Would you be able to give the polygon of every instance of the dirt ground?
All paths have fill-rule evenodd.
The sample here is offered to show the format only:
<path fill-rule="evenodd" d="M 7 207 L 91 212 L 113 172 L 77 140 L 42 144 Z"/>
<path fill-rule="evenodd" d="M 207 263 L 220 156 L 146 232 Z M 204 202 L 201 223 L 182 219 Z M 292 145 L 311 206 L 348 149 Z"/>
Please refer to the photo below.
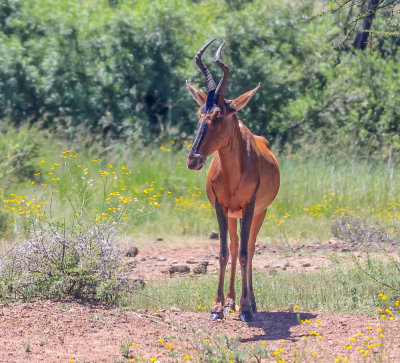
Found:
<path fill-rule="evenodd" d="M 209 312 L 188 313 L 172 308 L 162 312 L 142 313 L 122 310 L 94 304 L 85 304 L 69 299 L 60 301 L 49 301 L 0 306 L 0 362 L 123 362 L 140 358 L 144 361 L 177 362 L 186 360 L 205 361 L 206 353 L 213 346 L 215 357 L 220 353 L 229 355 L 232 348 L 219 342 L 219 337 L 228 336 L 239 340 L 239 349 L 253 349 L 257 346 L 274 352 L 263 358 L 256 352 L 251 361 L 275 361 L 274 356 L 283 358 L 288 362 L 293 361 L 296 354 L 301 354 L 306 362 L 333 362 L 338 355 L 350 358 L 350 362 L 363 361 L 362 354 L 369 349 L 367 360 L 373 362 L 380 359 L 379 352 L 384 352 L 383 362 L 400 362 L 400 319 L 382 321 L 380 318 L 351 315 L 310 312 L 301 312 L 300 318 L 304 322 L 299 324 L 299 317 L 291 307 L 281 311 L 260 311 L 254 323 L 245 324 L 238 319 L 236 313 L 228 315 L 223 321 L 215 322 L 209 321 Z M 175 278 L 182 275 L 169 273 L 171 266 L 186 265 L 192 271 L 194 266 L 204 261 L 208 262 L 207 273 L 216 273 L 218 264 L 218 242 L 210 241 L 193 243 L 193 247 L 182 246 L 167 248 L 165 241 L 159 240 L 144 247 L 139 245 L 139 254 L 134 257 L 125 257 L 126 261 L 135 266 L 135 273 L 145 280 Z M 315 270 L 333 263 L 332 253 L 344 256 L 348 252 L 359 253 L 357 246 L 344 245 L 341 241 L 332 241 L 322 244 L 279 247 L 265 245 L 257 247 L 254 263 L 256 269 L 284 271 Z"/>
<path fill-rule="evenodd" d="M 161 239 L 150 242 L 140 242 L 136 244 L 140 252 L 134 257 L 125 257 L 125 261 L 135 267 L 135 275 L 142 277 L 145 281 L 176 277 L 180 274 L 169 274 L 170 267 L 176 265 L 180 266 L 184 265 L 188 266 L 191 273 L 196 265 L 205 261 L 208 263 L 207 273 L 218 274 L 218 267 L 219 241 L 212 240 L 202 241 L 197 240 L 175 241 Z M 351 261 L 352 256 L 361 257 L 364 250 L 362 245 L 346 243 L 340 240 L 332 239 L 324 243 L 296 244 L 292 243 L 284 245 L 257 244 L 253 261 L 253 268 L 270 273 L 275 271 L 280 273 L 304 271 L 309 272 L 331 266 L 336 261 L 340 260 L 344 265 L 346 261 Z M 400 246 L 387 246 L 389 251 L 397 250 Z M 128 243 L 125 247 L 125 252 L 133 245 Z"/>

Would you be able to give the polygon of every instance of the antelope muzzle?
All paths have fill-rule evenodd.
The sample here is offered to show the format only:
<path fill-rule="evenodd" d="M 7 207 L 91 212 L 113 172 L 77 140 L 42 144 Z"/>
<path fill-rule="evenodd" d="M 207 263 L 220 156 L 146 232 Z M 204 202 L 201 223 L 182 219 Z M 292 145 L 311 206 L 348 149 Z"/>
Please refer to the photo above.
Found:
<path fill-rule="evenodd" d="M 189 169 L 194 170 L 200 170 L 203 166 L 206 160 L 207 159 L 200 154 L 189 153 L 188 158 L 187 164 Z"/>

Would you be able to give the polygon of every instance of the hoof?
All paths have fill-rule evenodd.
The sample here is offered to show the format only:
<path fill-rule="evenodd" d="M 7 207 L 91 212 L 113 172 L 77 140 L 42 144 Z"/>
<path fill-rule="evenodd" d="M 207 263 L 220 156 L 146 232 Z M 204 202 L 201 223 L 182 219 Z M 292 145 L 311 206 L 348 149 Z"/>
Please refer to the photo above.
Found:
<path fill-rule="evenodd" d="M 210 320 L 215 321 L 224 319 L 223 318 L 223 313 L 221 312 L 212 312 L 210 315 Z"/>
<path fill-rule="evenodd" d="M 252 322 L 254 319 L 253 314 L 249 313 L 244 313 L 240 315 L 240 320 L 244 322 Z"/>
<path fill-rule="evenodd" d="M 233 305 L 228 305 L 224 307 L 224 313 L 233 313 L 231 312 L 235 311 L 235 306 Z"/>

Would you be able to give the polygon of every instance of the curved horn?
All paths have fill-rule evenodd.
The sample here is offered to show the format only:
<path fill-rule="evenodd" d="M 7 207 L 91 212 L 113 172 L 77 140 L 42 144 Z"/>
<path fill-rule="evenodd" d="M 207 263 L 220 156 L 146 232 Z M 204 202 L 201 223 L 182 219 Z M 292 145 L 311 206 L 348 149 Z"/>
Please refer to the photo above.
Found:
<path fill-rule="evenodd" d="M 225 43 L 225 40 L 220 46 L 217 51 L 215 56 L 215 60 L 218 67 L 222 69 L 224 73 L 222 79 L 221 79 L 215 92 L 216 95 L 220 96 L 224 96 L 226 89 L 229 73 L 229 69 L 226 65 L 221 59 L 221 52 L 223 47 Z"/>
<path fill-rule="evenodd" d="M 202 56 L 205 50 L 207 49 L 210 44 L 216 40 L 216 37 L 208 42 L 200 49 L 196 55 L 195 60 L 196 63 L 199 68 L 203 73 L 205 75 L 207 84 L 208 92 L 213 91 L 216 89 L 216 85 L 210 72 L 208 69 L 204 64 L 201 59 Z"/>

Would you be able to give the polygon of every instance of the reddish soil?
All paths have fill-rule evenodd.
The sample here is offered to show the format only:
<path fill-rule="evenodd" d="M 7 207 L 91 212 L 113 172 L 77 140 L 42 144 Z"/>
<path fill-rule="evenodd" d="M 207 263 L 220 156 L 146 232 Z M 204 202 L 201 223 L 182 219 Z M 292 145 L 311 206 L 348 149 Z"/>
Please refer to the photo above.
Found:
<path fill-rule="evenodd" d="M 359 345 L 366 349 L 365 337 L 369 336 L 372 340 L 381 342 L 382 346 L 369 349 L 384 351 L 384 362 L 400 362 L 400 320 L 389 321 L 383 328 L 384 338 L 378 338 L 380 333 L 377 329 L 382 326 L 382 321 L 376 318 L 337 314 L 302 313 L 300 317 L 311 322 L 299 324 L 295 313 L 282 311 L 278 312 L 261 312 L 257 314 L 257 322 L 249 324 L 241 323 L 234 314 L 219 322 L 211 322 L 207 313 L 164 312 L 151 314 L 143 314 L 93 305 L 83 305 L 71 300 L 54 302 L 41 302 L 11 306 L 2 306 L 0 314 L 0 362 L 99 362 L 128 361 L 127 357 L 136 358 L 141 357 L 145 362 L 155 357 L 160 361 L 183 361 L 185 356 L 190 356 L 193 361 L 203 361 L 200 346 L 206 344 L 213 344 L 217 341 L 216 337 L 226 335 L 239 338 L 241 349 L 258 344 L 266 349 L 283 349 L 281 356 L 289 362 L 294 360 L 293 348 L 302 353 L 306 361 L 333 361 L 337 355 L 347 356 L 353 361 L 357 361 L 362 354 L 355 348 Z M 124 357 L 120 347 L 123 341 L 136 344 L 130 347 L 128 356 Z M 363 333 L 352 345 L 351 351 L 343 346 L 358 333 Z M 313 330 L 324 338 L 319 341 L 317 336 L 311 335 Z M 262 361 L 273 361 L 272 354 Z M 209 339 L 211 343 L 204 343 L 204 339 Z M 167 343 L 172 344 L 172 350 L 168 348 Z M 312 357 L 315 352 L 319 357 Z"/>
<path fill-rule="evenodd" d="M 203 261 L 208 261 L 207 273 L 216 274 L 218 270 L 219 241 L 208 241 L 186 241 L 185 246 L 171 247 L 165 247 L 166 242 L 170 246 L 170 242 L 159 241 L 148 244 L 142 249 L 139 243 L 139 254 L 135 257 L 126 257 L 125 261 L 135 266 L 135 274 L 142 277 L 146 280 L 153 280 L 174 277 L 178 276 L 178 274 L 171 275 L 168 268 L 173 265 L 186 265 L 190 267 L 192 272 L 194 265 Z M 267 273 L 280 272 L 314 271 L 321 268 L 330 266 L 333 262 L 327 253 L 334 253 L 339 256 L 341 260 L 350 259 L 348 252 L 351 250 L 348 244 L 344 245 L 341 241 L 336 241 L 332 240 L 325 244 L 296 245 L 290 246 L 270 246 L 265 244 L 257 246 L 253 262 L 253 267 L 259 270 L 263 270 Z M 359 254 L 358 250 L 353 252 Z"/>
<path fill-rule="evenodd" d="M 193 313 L 168 311 L 149 313 L 141 313 L 116 309 L 94 304 L 83 304 L 73 300 L 64 300 L 0 306 L 0 362 L 123 362 L 141 357 L 145 362 L 155 358 L 163 362 L 183 361 L 185 356 L 200 362 L 205 361 L 206 348 L 211 345 L 224 356 L 217 337 L 227 336 L 239 339 L 239 346 L 234 349 L 246 350 L 259 346 L 265 351 L 283 349 L 279 356 L 289 362 L 293 361 L 296 354 L 302 355 L 305 361 L 332 362 L 338 355 L 349 357 L 351 361 L 359 361 L 366 349 L 370 352 L 366 360 L 373 362 L 379 359 L 386 362 L 400 362 L 400 319 L 392 320 L 353 315 L 302 312 L 300 318 L 306 322 L 299 324 L 297 315 L 290 306 L 285 311 L 259 312 L 254 323 L 246 324 L 237 319 L 237 313 L 229 315 L 221 322 L 210 322 L 208 312 Z M 166 248 L 163 240 L 143 247 L 139 245 L 139 254 L 135 257 L 126 257 L 126 261 L 135 265 L 135 274 L 142 276 L 145 280 L 174 278 L 181 275 L 168 273 L 169 267 L 175 265 L 188 265 L 192 271 L 197 262 L 209 261 L 208 273 L 217 273 L 218 243 L 212 241 L 192 243 L 201 247 L 186 247 Z M 342 260 L 349 248 L 336 241 L 324 244 L 283 247 L 259 246 L 253 262 L 256 269 L 263 269 L 267 274 L 272 270 L 283 272 L 304 270 L 309 271 L 328 266 L 334 262 L 328 253 L 337 252 Z M 266 359 L 257 353 L 251 361 L 275 361 L 271 351 Z M 345 348 L 346 343 L 351 345 L 352 349 Z M 356 341 L 349 341 L 353 336 Z M 353 253 L 359 253 L 356 248 Z"/>

